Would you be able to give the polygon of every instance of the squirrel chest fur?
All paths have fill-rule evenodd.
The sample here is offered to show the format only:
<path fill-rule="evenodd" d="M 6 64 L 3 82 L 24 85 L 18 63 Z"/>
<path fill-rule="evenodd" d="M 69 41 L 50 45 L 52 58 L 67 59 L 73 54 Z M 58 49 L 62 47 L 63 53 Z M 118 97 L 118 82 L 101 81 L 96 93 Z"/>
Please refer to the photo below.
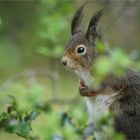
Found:
<path fill-rule="evenodd" d="M 102 118 L 103 113 L 105 113 L 105 111 L 108 111 L 110 105 L 113 103 L 114 99 L 113 97 L 117 94 L 115 93 L 114 93 L 110 95 L 101 95 L 90 97 L 85 97 L 86 103 L 88 109 L 89 115 L 89 122 L 96 122 L 101 116 Z M 82 79 L 87 86 L 91 87 L 93 83 L 93 78 L 89 71 L 87 70 L 78 70 L 80 71 L 76 71 L 77 76 L 78 74 L 79 79 Z"/>

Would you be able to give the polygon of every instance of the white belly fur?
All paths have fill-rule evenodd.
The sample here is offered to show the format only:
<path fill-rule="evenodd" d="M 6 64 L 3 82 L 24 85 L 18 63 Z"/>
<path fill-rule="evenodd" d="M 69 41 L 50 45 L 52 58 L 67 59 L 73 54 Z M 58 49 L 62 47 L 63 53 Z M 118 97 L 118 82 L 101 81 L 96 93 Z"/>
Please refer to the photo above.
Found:
<path fill-rule="evenodd" d="M 114 101 L 113 98 L 114 95 L 117 95 L 115 94 L 111 95 L 99 95 L 96 97 L 86 97 L 86 103 L 88 108 L 89 116 L 89 122 L 96 122 L 101 116 L 102 118 L 103 113 L 107 112 L 108 110 L 109 105 Z M 81 70 L 83 71 L 78 71 L 76 72 L 80 78 L 84 80 L 85 84 L 88 86 L 92 86 L 93 80 L 93 78 L 88 71 L 84 70 L 85 71 Z"/>

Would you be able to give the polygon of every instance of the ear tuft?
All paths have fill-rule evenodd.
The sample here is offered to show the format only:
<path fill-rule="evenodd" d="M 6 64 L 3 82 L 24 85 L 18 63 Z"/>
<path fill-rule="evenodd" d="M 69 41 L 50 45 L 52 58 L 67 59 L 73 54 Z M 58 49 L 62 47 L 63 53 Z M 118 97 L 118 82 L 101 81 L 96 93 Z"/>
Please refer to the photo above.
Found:
<path fill-rule="evenodd" d="M 80 31 L 79 28 L 79 26 L 83 17 L 83 9 L 86 3 L 84 3 L 75 13 L 72 20 L 71 27 L 71 34 L 73 35 L 78 32 Z"/>
<path fill-rule="evenodd" d="M 102 10 L 98 11 L 97 11 L 92 17 L 89 23 L 88 28 L 86 34 L 86 38 L 89 39 L 91 35 L 92 35 L 92 36 L 97 34 L 96 31 L 97 23 L 102 15 Z M 96 37 L 96 36 L 95 35 L 95 37 Z"/>

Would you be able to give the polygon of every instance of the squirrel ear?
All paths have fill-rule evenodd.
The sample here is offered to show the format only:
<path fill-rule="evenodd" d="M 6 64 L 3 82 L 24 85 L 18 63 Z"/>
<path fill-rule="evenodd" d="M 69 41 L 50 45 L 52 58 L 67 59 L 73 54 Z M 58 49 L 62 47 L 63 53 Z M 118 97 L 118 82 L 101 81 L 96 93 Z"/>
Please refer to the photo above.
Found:
<path fill-rule="evenodd" d="M 83 9 L 86 3 L 84 3 L 75 13 L 72 20 L 71 27 L 71 34 L 73 35 L 78 32 L 80 31 L 79 28 L 79 26 L 81 22 L 83 15 Z"/>
<path fill-rule="evenodd" d="M 97 12 L 92 16 L 92 17 L 89 23 L 88 28 L 86 33 L 86 37 L 89 41 L 91 37 L 94 38 L 95 37 L 96 39 L 97 35 L 97 30 L 96 32 L 97 28 L 97 23 L 102 15 L 102 10 L 101 10 Z"/>

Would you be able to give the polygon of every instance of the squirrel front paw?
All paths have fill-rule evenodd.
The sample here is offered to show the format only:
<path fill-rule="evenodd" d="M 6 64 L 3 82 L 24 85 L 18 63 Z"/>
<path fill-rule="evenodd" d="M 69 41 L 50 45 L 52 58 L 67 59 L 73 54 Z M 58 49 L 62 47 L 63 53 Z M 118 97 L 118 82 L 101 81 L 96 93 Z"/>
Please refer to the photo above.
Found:
<path fill-rule="evenodd" d="M 88 96 L 88 87 L 80 87 L 79 90 L 80 95 L 83 96 Z"/>
<path fill-rule="evenodd" d="M 86 91 L 87 87 L 87 86 L 82 83 L 80 83 L 79 90 L 80 95 L 82 96 L 86 95 L 85 89 Z"/>
<path fill-rule="evenodd" d="M 96 96 L 96 94 L 97 93 L 93 92 L 94 91 L 89 88 L 90 87 L 84 86 L 86 87 L 81 87 L 79 88 L 79 92 L 81 96 L 88 96 L 86 97 L 92 96 Z"/>

